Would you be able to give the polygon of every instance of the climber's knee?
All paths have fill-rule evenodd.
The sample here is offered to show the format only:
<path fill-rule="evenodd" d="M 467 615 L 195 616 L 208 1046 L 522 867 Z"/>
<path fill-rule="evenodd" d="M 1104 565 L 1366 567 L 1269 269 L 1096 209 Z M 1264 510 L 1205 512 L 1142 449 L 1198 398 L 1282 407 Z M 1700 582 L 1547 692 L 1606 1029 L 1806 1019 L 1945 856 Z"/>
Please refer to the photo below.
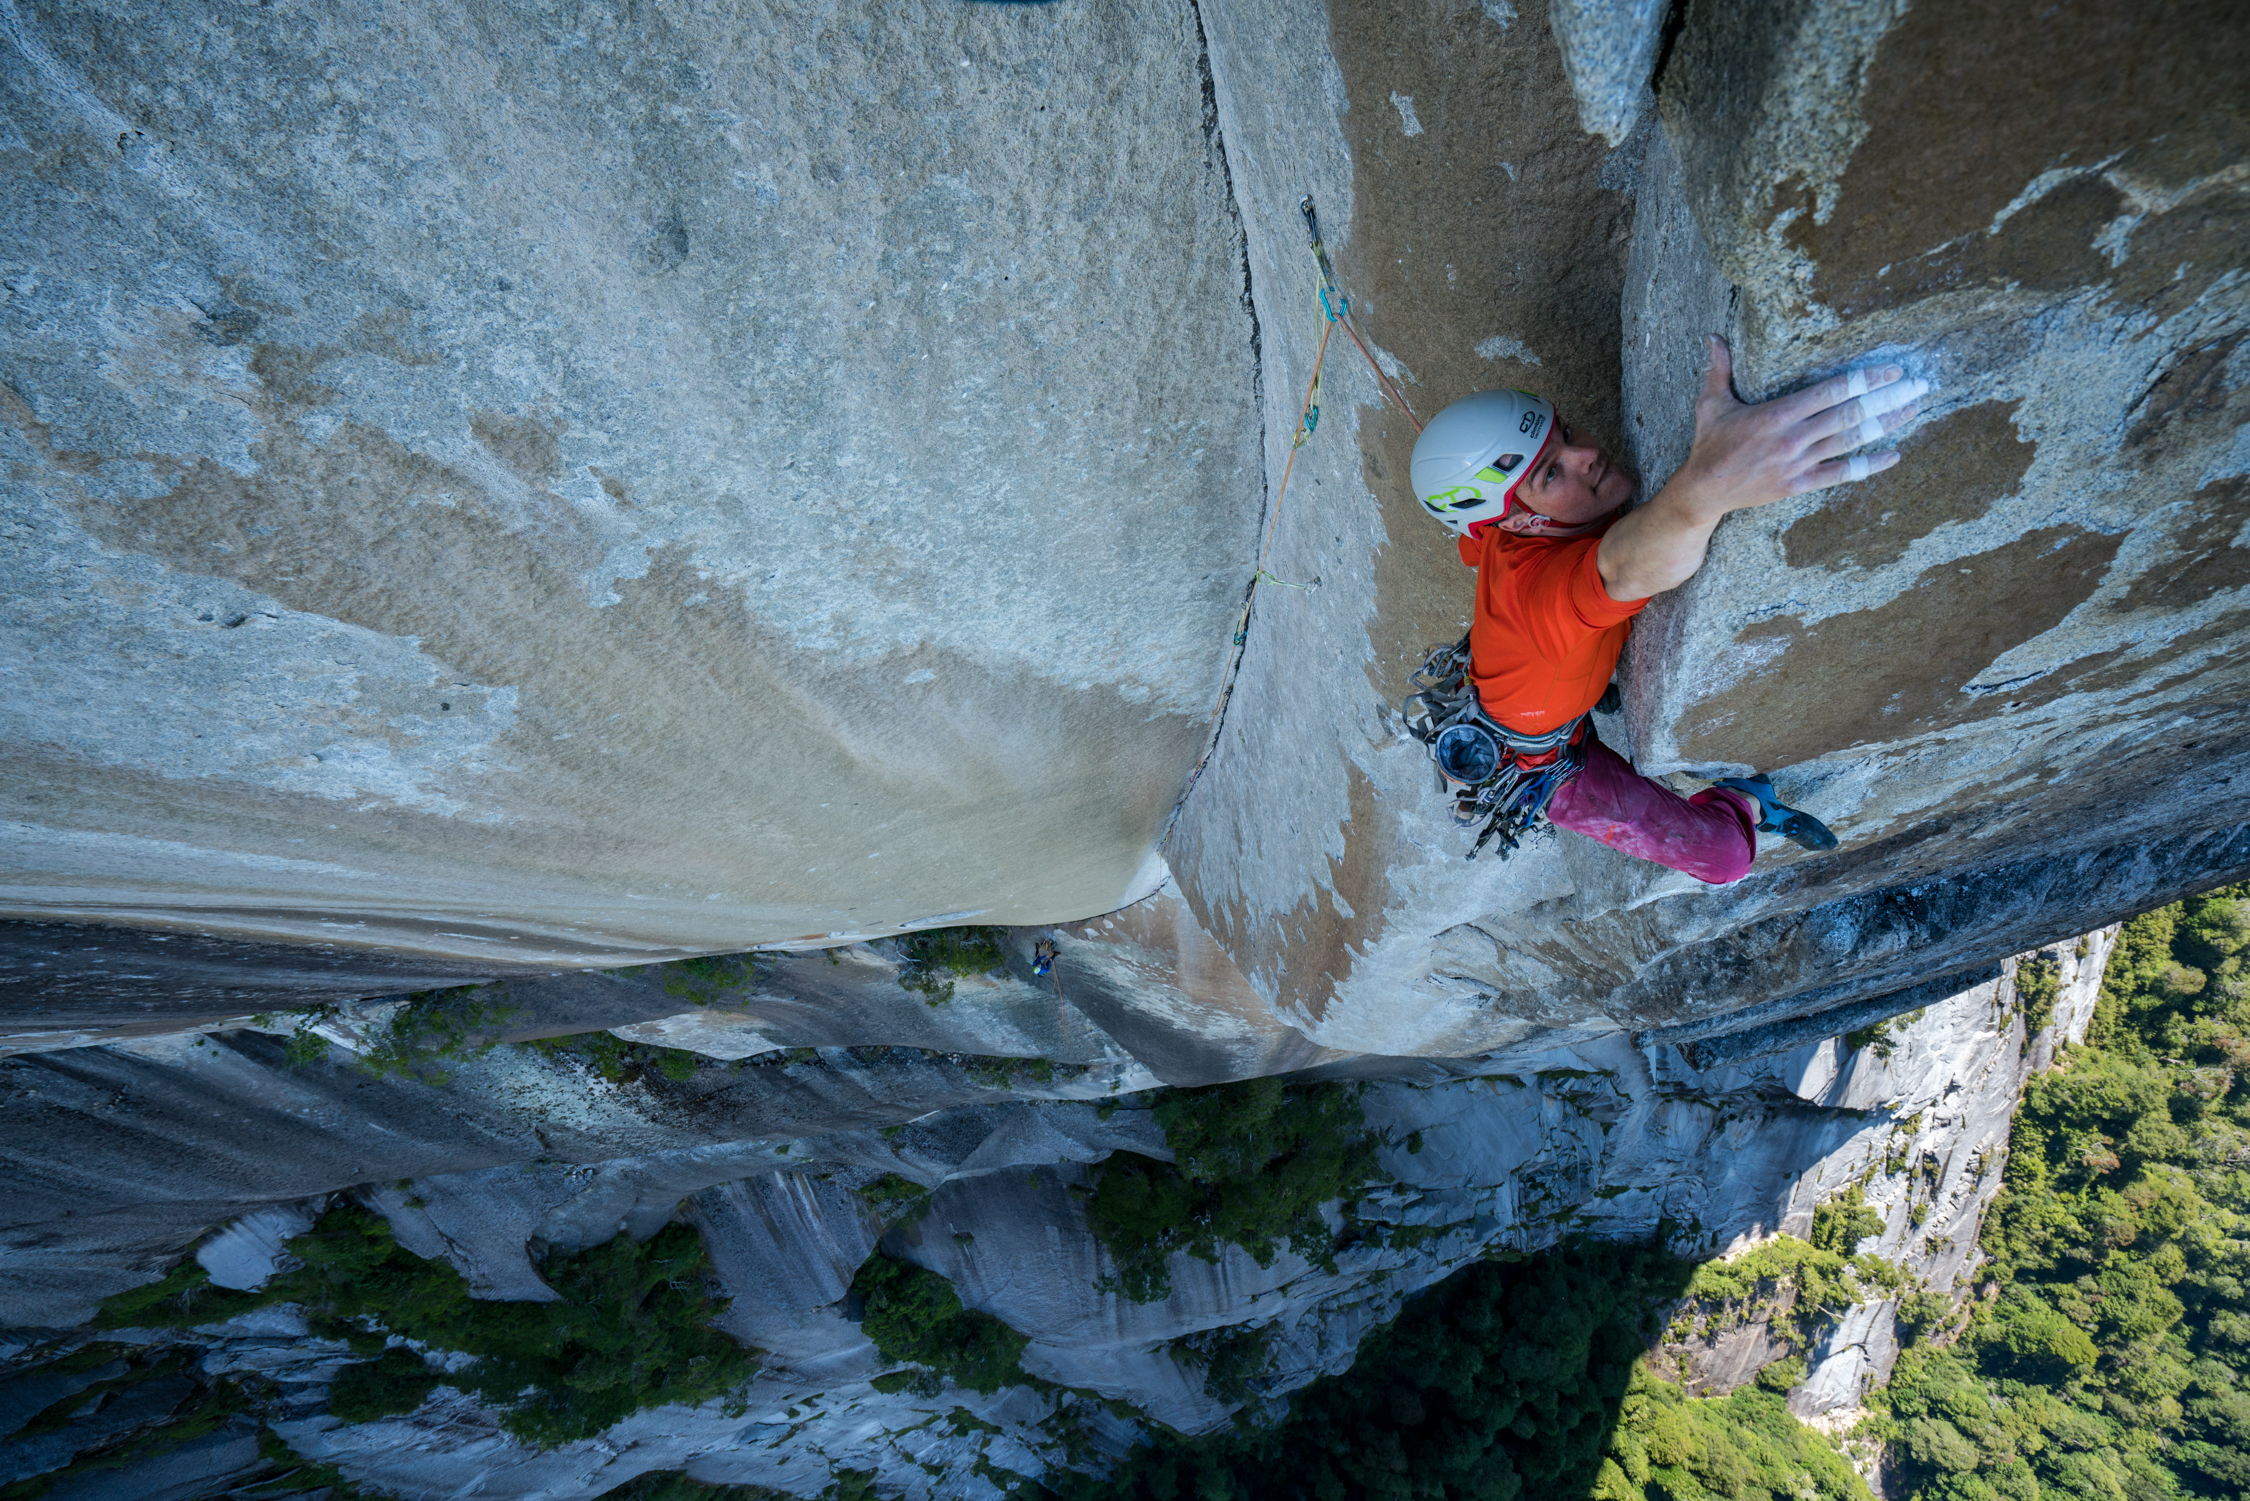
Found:
<path fill-rule="evenodd" d="M 1756 828 L 1761 814 L 1753 798 L 1721 788 L 1709 788 L 1685 800 L 1689 807 L 1699 809 L 1709 831 L 1705 838 L 1697 841 L 1695 868 L 1684 864 L 1677 867 L 1714 886 L 1730 884 L 1749 874 L 1757 854 Z"/>

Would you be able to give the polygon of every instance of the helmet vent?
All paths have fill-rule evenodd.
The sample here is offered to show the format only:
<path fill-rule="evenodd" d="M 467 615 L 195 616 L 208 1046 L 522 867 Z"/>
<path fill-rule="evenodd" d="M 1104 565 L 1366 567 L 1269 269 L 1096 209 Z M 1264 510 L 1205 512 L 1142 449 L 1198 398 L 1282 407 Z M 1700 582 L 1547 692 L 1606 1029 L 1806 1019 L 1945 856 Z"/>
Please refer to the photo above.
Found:
<path fill-rule="evenodd" d="M 1493 466 L 1505 472 L 1513 471 L 1524 462 L 1524 455 L 1520 453 L 1510 453 L 1501 455 L 1493 461 Z"/>

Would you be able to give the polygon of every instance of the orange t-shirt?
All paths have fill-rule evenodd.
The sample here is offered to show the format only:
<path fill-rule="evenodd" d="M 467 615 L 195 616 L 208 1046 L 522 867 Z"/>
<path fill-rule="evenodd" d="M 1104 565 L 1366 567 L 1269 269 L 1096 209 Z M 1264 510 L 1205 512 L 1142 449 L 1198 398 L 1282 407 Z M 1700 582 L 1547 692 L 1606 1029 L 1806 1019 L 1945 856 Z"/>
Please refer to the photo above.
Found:
<path fill-rule="evenodd" d="M 1504 726 L 1530 736 L 1554 730 L 1592 709 L 1607 688 L 1635 617 L 1648 601 L 1617 602 L 1607 594 L 1596 565 L 1602 531 L 1565 539 L 1526 537 L 1492 526 L 1457 542 L 1463 562 L 1479 571 L 1471 637 L 1471 675 L 1486 713 Z"/>

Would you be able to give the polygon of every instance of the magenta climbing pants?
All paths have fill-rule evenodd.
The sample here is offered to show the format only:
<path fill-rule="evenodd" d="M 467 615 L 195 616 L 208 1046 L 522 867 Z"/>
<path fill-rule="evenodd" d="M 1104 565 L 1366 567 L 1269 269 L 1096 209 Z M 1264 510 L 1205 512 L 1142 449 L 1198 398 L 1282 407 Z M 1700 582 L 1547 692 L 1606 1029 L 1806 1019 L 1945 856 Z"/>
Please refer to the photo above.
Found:
<path fill-rule="evenodd" d="M 1596 740 L 1588 739 L 1581 771 L 1552 795 L 1546 817 L 1556 826 L 1599 841 L 1626 854 L 1684 872 L 1709 884 L 1726 884 L 1748 873 L 1756 854 L 1756 805 L 1750 797 L 1714 787 L 1685 798 L 1665 784 L 1638 774 L 1629 763 Z"/>

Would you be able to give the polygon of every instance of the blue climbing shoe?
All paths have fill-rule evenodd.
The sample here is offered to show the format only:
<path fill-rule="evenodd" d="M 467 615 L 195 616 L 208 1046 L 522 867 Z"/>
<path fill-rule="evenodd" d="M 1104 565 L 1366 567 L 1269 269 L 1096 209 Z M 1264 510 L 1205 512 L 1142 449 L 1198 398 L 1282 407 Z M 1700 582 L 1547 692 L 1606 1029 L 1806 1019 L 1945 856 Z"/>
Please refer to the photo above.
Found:
<path fill-rule="evenodd" d="M 1788 807 L 1780 802 L 1768 777 L 1764 773 L 1747 778 L 1724 778 L 1713 785 L 1745 793 L 1755 798 L 1760 806 L 1762 817 L 1756 828 L 1761 832 L 1777 833 L 1806 849 L 1821 852 L 1833 850 L 1838 847 L 1839 840 L 1822 822 L 1809 813 Z"/>

